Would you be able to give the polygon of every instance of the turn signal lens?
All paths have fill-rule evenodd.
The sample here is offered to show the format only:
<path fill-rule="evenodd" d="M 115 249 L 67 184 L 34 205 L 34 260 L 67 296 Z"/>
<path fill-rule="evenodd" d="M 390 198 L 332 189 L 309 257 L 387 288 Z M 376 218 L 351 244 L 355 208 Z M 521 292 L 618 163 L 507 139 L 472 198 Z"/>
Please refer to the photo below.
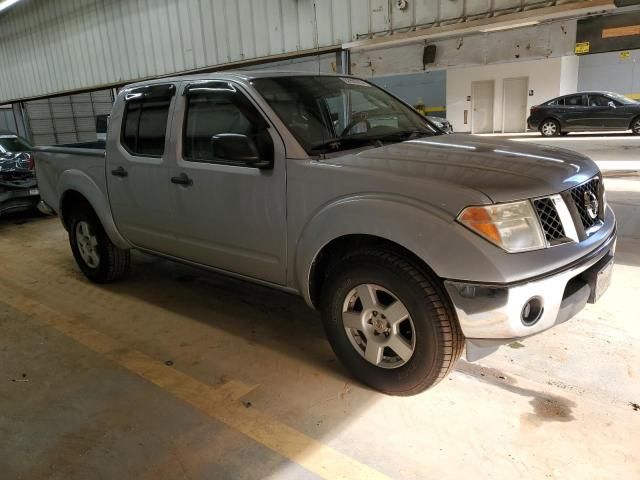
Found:
<path fill-rule="evenodd" d="M 457 219 L 460 223 L 484 238 L 507 251 L 513 253 L 544 248 L 546 245 L 544 236 L 536 214 L 529 201 L 522 201 L 513 203 L 471 207 L 465 208 L 460 214 Z"/>

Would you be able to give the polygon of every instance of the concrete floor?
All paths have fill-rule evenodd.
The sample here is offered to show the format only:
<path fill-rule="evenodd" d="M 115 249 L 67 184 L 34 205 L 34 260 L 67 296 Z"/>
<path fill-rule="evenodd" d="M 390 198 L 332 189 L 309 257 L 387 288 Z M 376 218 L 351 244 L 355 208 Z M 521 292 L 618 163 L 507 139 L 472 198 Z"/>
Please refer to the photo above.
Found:
<path fill-rule="evenodd" d="M 592 479 L 640 478 L 640 381 L 640 316 L 637 299 L 640 288 L 640 177 L 606 180 L 608 198 L 618 215 L 621 235 L 612 287 L 600 303 L 553 330 L 511 346 L 476 364 L 461 361 L 453 374 L 434 389 L 412 398 L 389 398 L 355 384 L 338 363 L 325 340 L 318 316 L 295 297 L 140 255 L 136 256 L 133 275 L 129 280 L 108 287 L 89 284 L 75 266 L 58 219 L 29 216 L 0 218 L 0 475 L 1 479 L 172 478 L 202 479 L 323 478 L 473 479 L 524 478 Z"/>
<path fill-rule="evenodd" d="M 564 148 L 581 152 L 594 160 L 603 172 L 635 171 L 640 175 L 640 159 L 638 155 L 640 148 L 640 137 L 628 132 L 608 133 L 608 134 L 584 132 L 578 133 L 571 133 L 567 136 L 553 137 L 543 137 L 537 132 L 530 132 L 522 134 L 488 134 L 479 136 L 493 136 L 506 138 L 520 142 L 535 143 L 548 146 Z"/>

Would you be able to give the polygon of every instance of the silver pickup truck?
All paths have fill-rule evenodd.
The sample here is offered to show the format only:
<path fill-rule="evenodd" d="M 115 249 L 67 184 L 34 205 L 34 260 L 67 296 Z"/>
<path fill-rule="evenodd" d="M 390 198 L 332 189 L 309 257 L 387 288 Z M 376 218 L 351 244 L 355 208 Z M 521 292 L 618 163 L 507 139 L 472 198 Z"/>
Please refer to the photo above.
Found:
<path fill-rule="evenodd" d="M 538 333 L 572 317 L 588 303 L 596 301 L 610 283 L 617 224 L 605 198 L 601 174 L 592 160 L 571 151 L 455 134 L 446 135 L 406 104 L 369 82 L 346 76 L 243 72 L 166 78 L 129 85 L 119 93 L 110 119 L 105 151 L 104 144 L 40 147 L 35 152 L 37 175 L 43 201 L 62 218 L 78 266 L 92 282 L 109 282 L 129 272 L 131 248 L 237 277 L 303 296 L 309 305 L 321 311 L 326 334 L 336 354 L 355 377 L 372 387 L 394 395 L 412 395 L 434 385 L 451 371 L 465 346 L 471 361 L 493 351 L 500 345 Z"/>

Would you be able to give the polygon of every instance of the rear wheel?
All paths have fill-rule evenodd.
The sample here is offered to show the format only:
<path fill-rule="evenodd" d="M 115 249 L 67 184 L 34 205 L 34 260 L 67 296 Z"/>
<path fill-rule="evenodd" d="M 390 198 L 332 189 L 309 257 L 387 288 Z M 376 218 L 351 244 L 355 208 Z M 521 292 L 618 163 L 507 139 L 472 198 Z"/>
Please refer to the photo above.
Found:
<path fill-rule="evenodd" d="M 640 117 L 636 117 L 632 122 L 631 127 L 632 132 L 636 135 L 640 135 Z"/>
<path fill-rule="evenodd" d="M 413 395 L 433 386 L 449 373 L 462 353 L 464 338 L 437 280 L 405 258 L 389 252 L 373 250 L 351 255 L 338 262 L 332 269 L 324 284 L 321 300 L 323 321 L 326 333 L 334 351 L 349 371 L 362 382 L 385 393 L 396 395 Z"/>
<path fill-rule="evenodd" d="M 95 213 L 87 206 L 82 206 L 73 211 L 69 220 L 69 240 L 74 257 L 78 265 L 87 278 L 93 282 L 100 283 L 107 283 L 123 277 L 130 272 L 130 251 L 121 249 L 115 246 L 108 237 Z"/>
<path fill-rule="evenodd" d="M 556 136 L 560 134 L 560 127 L 559 123 L 555 120 L 551 119 L 548 119 L 543 121 L 539 128 L 540 132 L 543 136 Z"/>

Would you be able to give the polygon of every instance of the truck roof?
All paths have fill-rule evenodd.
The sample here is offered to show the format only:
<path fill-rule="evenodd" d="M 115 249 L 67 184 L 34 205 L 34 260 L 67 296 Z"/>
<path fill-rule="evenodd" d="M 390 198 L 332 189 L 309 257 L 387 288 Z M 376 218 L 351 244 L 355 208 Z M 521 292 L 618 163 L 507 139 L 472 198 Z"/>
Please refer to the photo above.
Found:
<path fill-rule="evenodd" d="M 320 77 L 324 76 L 328 77 L 343 76 L 346 75 L 310 72 L 292 71 L 265 71 L 257 70 L 255 71 L 233 71 L 213 72 L 183 75 L 160 77 L 129 84 L 125 88 L 148 85 L 158 83 L 205 80 L 213 80 L 222 79 L 248 81 L 257 78 L 264 78 L 294 76 L 311 76 Z"/>

